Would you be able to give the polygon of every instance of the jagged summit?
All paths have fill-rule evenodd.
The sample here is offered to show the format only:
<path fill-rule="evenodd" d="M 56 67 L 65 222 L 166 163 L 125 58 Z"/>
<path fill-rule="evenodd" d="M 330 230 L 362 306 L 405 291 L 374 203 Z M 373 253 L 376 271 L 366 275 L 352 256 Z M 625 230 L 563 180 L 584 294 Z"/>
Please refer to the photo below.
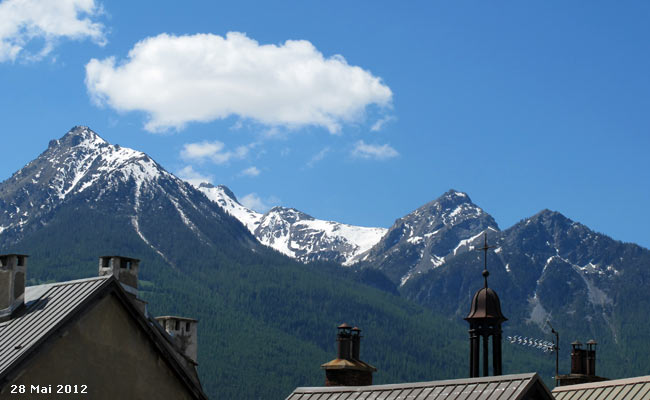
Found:
<path fill-rule="evenodd" d="M 375 268 L 383 270 L 395 283 L 405 284 L 414 274 L 420 274 L 443 265 L 447 259 L 470 248 L 474 239 L 487 230 L 500 231 L 497 223 L 488 213 L 472 202 L 468 194 L 451 189 L 444 194 L 396 221 L 382 240 L 367 253 L 359 258 Z"/>
<path fill-rule="evenodd" d="M 108 142 L 102 138 L 95 132 L 86 126 L 75 126 L 59 139 L 50 141 L 49 146 L 50 149 L 54 147 L 59 147 L 59 146 L 68 148 L 83 145 L 88 146 L 89 144 L 100 145 L 108 145 Z"/>
<path fill-rule="evenodd" d="M 204 189 L 207 191 L 209 191 L 213 189 L 221 192 L 228 197 L 237 203 L 240 204 L 236 196 L 227 186 L 223 185 L 218 185 L 216 186 L 211 183 L 207 182 L 202 182 L 197 186 L 195 186 L 199 189 Z"/>
<path fill-rule="evenodd" d="M 531 219 L 540 220 L 559 220 L 571 222 L 574 222 L 558 211 L 554 211 L 549 209 L 543 209 L 531 217 Z"/>
<path fill-rule="evenodd" d="M 439 199 L 445 198 L 452 199 L 467 200 L 465 201 L 471 202 L 471 200 L 468 194 L 464 192 L 456 190 L 452 188 L 439 197 Z"/>

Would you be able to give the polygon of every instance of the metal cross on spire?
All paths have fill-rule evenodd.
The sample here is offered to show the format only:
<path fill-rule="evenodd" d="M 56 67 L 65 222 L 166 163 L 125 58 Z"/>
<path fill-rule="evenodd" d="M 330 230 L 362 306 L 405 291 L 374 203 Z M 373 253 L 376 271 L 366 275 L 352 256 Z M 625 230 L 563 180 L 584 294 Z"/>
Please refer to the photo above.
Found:
<path fill-rule="evenodd" d="M 483 250 L 484 252 L 484 269 L 482 273 L 484 277 L 484 281 L 485 287 L 486 289 L 488 287 L 487 282 L 487 278 L 489 275 L 489 273 L 487 269 L 487 252 L 490 248 L 494 248 L 497 246 L 488 246 L 487 237 L 487 232 L 485 232 L 484 237 L 484 246 L 480 248 L 475 249 L 478 250 Z"/>

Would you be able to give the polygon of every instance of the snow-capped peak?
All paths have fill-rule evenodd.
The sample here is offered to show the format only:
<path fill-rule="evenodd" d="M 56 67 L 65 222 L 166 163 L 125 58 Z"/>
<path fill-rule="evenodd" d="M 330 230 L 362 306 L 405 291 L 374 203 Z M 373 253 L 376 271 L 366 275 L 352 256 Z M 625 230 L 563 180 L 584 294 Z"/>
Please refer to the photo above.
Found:
<path fill-rule="evenodd" d="M 104 198 L 111 199 L 116 195 L 120 198 L 119 203 L 124 211 L 133 207 L 134 214 L 138 214 L 142 196 L 148 195 L 150 200 L 154 193 L 175 193 L 167 197 L 172 204 L 189 203 L 192 195 L 184 182 L 166 171 L 146 154 L 132 149 L 110 144 L 86 126 L 76 126 L 59 139 L 51 141 L 44 152 L 1 184 L 0 202 L 7 205 L 0 212 L 0 223 L 1 231 L 23 232 L 25 226 L 36 226 L 29 223 L 44 224 L 53 214 L 51 212 L 70 202 L 81 200 L 88 203 L 96 204 Z M 179 214 L 184 213 L 177 206 Z M 181 217 L 185 221 L 190 219 Z"/>
<path fill-rule="evenodd" d="M 254 234 L 256 229 L 259 225 L 263 215 L 245 207 L 239 203 L 233 192 L 227 187 L 223 185 L 215 186 L 209 183 L 201 183 L 195 187 L 205 194 L 210 200 L 218 204 L 222 209 L 245 225 L 252 234 Z"/>
<path fill-rule="evenodd" d="M 48 150 L 43 155 L 47 162 L 39 162 L 39 166 L 33 171 L 36 180 L 42 177 L 49 176 L 48 185 L 61 200 L 71 193 L 80 193 L 92 186 L 101 177 L 108 175 L 113 175 L 113 179 L 124 180 L 134 179 L 140 186 L 143 182 L 152 181 L 164 175 L 170 177 L 171 175 L 144 153 L 117 145 L 112 145 L 103 139 L 89 128 L 84 126 L 76 126 L 60 139 L 50 143 Z"/>
<path fill-rule="evenodd" d="M 201 183 L 196 187 L 210 199 L 218 204 L 228 213 L 242 222 L 261 243 L 291 257 L 296 258 L 304 262 L 316 260 L 326 260 L 340 262 L 346 265 L 353 263 L 359 254 L 366 251 L 379 241 L 386 231 L 386 228 L 371 228 L 354 226 L 331 221 L 320 220 L 296 209 L 284 207 L 274 207 L 264 214 L 258 213 L 245 207 L 238 202 L 236 196 L 224 185 L 215 186 L 207 183 Z"/>

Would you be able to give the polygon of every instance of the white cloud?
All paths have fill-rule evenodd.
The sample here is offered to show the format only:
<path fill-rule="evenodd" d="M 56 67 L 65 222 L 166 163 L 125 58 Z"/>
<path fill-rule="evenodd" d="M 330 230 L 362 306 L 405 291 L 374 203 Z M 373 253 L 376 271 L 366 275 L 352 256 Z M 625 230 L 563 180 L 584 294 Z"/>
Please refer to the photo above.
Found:
<path fill-rule="evenodd" d="M 258 176 L 261 172 L 257 167 L 253 166 L 250 167 L 242 171 L 241 174 L 245 176 L 254 177 Z"/>
<path fill-rule="evenodd" d="M 368 159 L 384 160 L 395 157 L 400 156 L 398 152 L 388 144 L 381 145 L 377 145 L 367 144 L 362 140 L 356 143 L 352 153 L 353 157 Z"/>
<path fill-rule="evenodd" d="M 294 128 L 310 125 L 324 127 L 333 133 L 339 132 L 342 124 L 360 119 L 368 105 L 391 106 L 392 92 L 381 80 L 362 68 L 350 65 L 339 55 L 326 58 L 307 40 L 289 40 L 282 44 L 261 45 L 243 33 L 231 32 L 224 37 L 212 34 L 176 36 L 165 34 L 147 38 L 135 44 L 124 61 L 112 57 L 101 60 L 93 59 L 86 65 L 86 84 L 93 101 L 123 111 L 140 110 L 149 115 L 144 128 L 150 131 L 162 131 L 172 128 L 179 130 L 191 121 L 206 122 L 234 115 L 253 120 L 271 127 L 278 126 Z"/>
<path fill-rule="evenodd" d="M 102 13 L 101 7 L 93 0 L 5 0 L 0 3 L 0 62 L 11 61 L 21 58 L 28 60 L 39 60 L 48 55 L 53 49 L 58 39 L 63 38 L 78 40 L 89 38 L 97 44 L 102 45 L 106 42 L 103 25 L 90 19 Z M 34 41 L 43 42 L 42 48 L 34 53 L 27 48 Z"/>
<path fill-rule="evenodd" d="M 395 119 L 393 116 L 386 116 L 382 118 L 381 118 L 374 123 L 371 127 L 370 130 L 374 132 L 379 131 L 382 129 L 385 124 Z"/>
<path fill-rule="evenodd" d="M 327 154 L 330 150 L 330 148 L 328 147 L 324 147 L 320 152 L 316 154 L 307 162 L 307 167 L 312 168 L 315 164 L 324 159 Z"/>
<path fill-rule="evenodd" d="M 186 166 L 177 172 L 176 174 L 178 177 L 195 186 L 197 186 L 201 183 L 212 183 L 213 179 L 212 175 L 204 175 L 194 170 L 192 166 Z"/>
<path fill-rule="evenodd" d="M 204 142 L 191 143 L 185 144 L 181 152 L 181 157 L 187 161 L 202 161 L 209 160 L 217 164 L 223 164 L 233 159 L 244 159 L 248 154 L 250 149 L 257 144 L 254 143 L 250 145 L 237 147 L 234 151 L 225 151 L 225 144 L 219 141 L 202 141 Z"/>
<path fill-rule="evenodd" d="M 255 193 L 251 193 L 246 195 L 239 199 L 240 203 L 244 206 L 255 211 L 263 213 L 269 210 L 270 208 L 279 203 L 279 198 L 271 197 L 266 200 L 264 200 Z"/>

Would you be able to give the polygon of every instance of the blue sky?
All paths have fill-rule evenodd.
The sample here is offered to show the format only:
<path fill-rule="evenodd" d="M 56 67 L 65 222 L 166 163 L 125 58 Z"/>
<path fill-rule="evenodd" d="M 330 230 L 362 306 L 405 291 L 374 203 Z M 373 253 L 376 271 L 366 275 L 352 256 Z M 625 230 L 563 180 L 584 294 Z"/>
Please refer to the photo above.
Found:
<path fill-rule="evenodd" d="M 110 142 L 147 152 L 168 170 L 186 178 L 204 178 L 230 187 L 238 197 L 259 209 L 276 205 L 294 207 L 319 218 L 366 226 L 390 226 L 395 220 L 452 188 L 467 192 L 474 202 L 493 215 L 502 229 L 547 207 L 614 238 L 650 247 L 650 156 L 650 2 L 559 1 L 529 2 L 344 1 L 210 2 L 68 0 L 64 2 L 2 0 L 0 4 L 0 101 L 3 153 L 0 159 L 0 179 L 5 179 L 44 150 L 49 140 L 61 137 L 73 125 L 88 125 Z"/>

